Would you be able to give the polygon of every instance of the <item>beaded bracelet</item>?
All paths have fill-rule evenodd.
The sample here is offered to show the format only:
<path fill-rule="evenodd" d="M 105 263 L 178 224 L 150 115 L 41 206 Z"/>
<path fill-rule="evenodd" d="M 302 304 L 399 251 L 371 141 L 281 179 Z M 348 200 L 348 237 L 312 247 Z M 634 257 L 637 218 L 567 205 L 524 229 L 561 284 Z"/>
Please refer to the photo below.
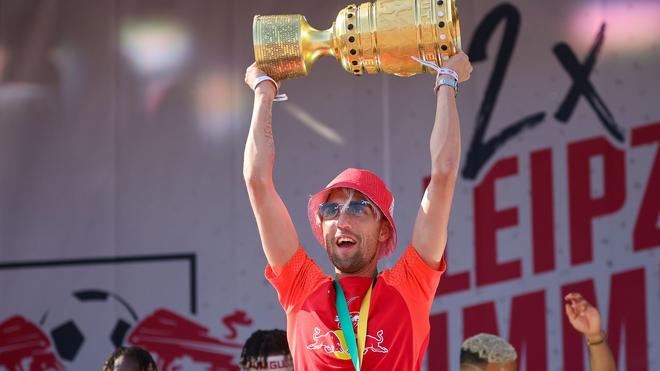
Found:
<path fill-rule="evenodd" d="M 599 345 L 603 343 L 607 340 L 607 333 L 601 330 L 601 339 L 594 341 L 590 341 L 586 336 L 585 339 L 586 343 L 588 346 L 592 346 Z"/>

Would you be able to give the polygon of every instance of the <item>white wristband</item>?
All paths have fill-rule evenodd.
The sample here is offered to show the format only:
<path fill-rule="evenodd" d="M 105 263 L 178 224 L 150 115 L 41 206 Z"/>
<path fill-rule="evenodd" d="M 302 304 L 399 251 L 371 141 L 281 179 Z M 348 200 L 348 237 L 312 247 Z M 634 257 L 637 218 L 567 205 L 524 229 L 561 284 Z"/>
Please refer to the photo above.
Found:
<path fill-rule="evenodd" d="M 459 80 L 457 72 L 456 72 L 453 70 L 445 68 L 438 68 L 440 69 L 436 70 L 438 73 L 438 75 L 448 75 L 452 77 L 457 81 Z"/>
<path fill-rule="evenodd" d="M 411 56 L 412 59 L 422 64 L 423 65 L 433 69 L 437 72 L 436 79 L 434 87 L 434 91 L 436 95 L 438 90 L 441 85 L 448 85 L 454 88 L 456 95 L 458 90 L 458 74 L 453 70 L 445 68 L 442 68 L 431 62 L 426 61 L 421 59 L 414 56 Z M 452 76 L 452 79 L 442 78 L 440 77 L 444 75 Z"/>
<path fill-rule="evenodd" d="M 286 94 L 278 94 L 279 92 L 279 85 L 274 79 L 269 76 L 265 75 L 263 75 L 256 78 L 252 87 L 251 86 L 252 90 L 256 90 L 256 87 L 261 83 L 265 81 L 270 81 L 275 85 L 276 89 L 276 94 L 274 98 L 274 101 L 278 102 L 279 101 L 284 101 L 288 100 L 288 98 Z"/>
<path fill-rule="evenodd" d="M 431 62 L 426 61 L 421 59 L 414 56 L 411 56 L 412 59 L 422 64 L 423 65 L 433 69 L 437 72 L 438 75 L 447 75 L 452 76 L 455 80 L 459 81 L 459 77 L 457 73 L 453 70 L 446 68 L 442 68 Z"/>

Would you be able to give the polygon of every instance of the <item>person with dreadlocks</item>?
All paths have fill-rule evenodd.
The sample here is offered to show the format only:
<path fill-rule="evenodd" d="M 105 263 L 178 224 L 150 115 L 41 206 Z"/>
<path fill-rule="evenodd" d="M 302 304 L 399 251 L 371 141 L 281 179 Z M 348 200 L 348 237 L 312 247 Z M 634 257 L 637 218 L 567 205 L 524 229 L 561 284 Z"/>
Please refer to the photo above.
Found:
<path fill-rule="evenodd" d="M 290 352 L 285 331 L 277 329 L 272 330 L 258 330 L 251 334 L 244 345 L 241 353 L 239 365 L 245 371 L 261 370 L 282 371 L 293 371 L 293 363 Z"/>
<path fill-rule="evenodd" d="M 105 362 L 103 367 L 103 371 L 157 371 L 156 363 L 149 353 L 144 349 L 137 347 L 120 347 L 115 350 Z"/>
<path fill-rule="evenodd" d="M 253 64 L 246 70 L 245 83 L 255 91 L 253 113 L 245 149 L 243 174 L 268 265 L 264 274 L 274 287 L 287 317 L 287 333 L 295 368 L 299 370 L 420 370 L 430 333 L 429 314 L 440 278 L 445 269 L 444 255 L 451 204 L 459 168 L 461 139 L 456 98 L 456 85 L 469 79 L 472 67 L 466 54 L 459 52 L 444 63 L 436 78 L 435 90 L 436 112 L 429 140 L 430 170 L 431 178 L 419 205 L 410 244 L 394 266 L 379 273 L 377 267 L 379 260 L 393 253 L 398 238 L 393 218 L 394 197 L 381 178 L 369 170 L 348 168 L 308 200 L 308 217 L 312 232 L 334 266 L 335 277 L 325 274 L 303 249 L 289 213 L 274 185 L 273 172 L 275 149 L 272 122 L 272 105 L 278 94 L 278 83 Z M 371 146 L 372 133 L 356 128 L 360 146 Z M 329 161 L 319 161 L 317 169 L 328 168 Z"/>

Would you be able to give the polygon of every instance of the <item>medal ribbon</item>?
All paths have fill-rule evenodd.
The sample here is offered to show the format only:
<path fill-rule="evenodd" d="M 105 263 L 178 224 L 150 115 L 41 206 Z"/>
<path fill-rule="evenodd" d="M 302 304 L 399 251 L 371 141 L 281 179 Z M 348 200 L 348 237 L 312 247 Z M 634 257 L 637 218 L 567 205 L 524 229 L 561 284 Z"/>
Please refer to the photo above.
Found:
<path fill-rule="evenodd" d="M 344 292 L 337 278 L 333 281 L 336 291 L 336 307 L 344 338 L 353 364 L 356 371 L 360 371 L 363 357 L 366 340 L 367 326 L 372 289 L 376 282 L 377 272 L 375 272 L 372 283 L 369 288 L 363 299 L 360 307 L 357 334 L 358 338 L 356 342 L 356 336 L 353 330 L 353 326 Z"/>

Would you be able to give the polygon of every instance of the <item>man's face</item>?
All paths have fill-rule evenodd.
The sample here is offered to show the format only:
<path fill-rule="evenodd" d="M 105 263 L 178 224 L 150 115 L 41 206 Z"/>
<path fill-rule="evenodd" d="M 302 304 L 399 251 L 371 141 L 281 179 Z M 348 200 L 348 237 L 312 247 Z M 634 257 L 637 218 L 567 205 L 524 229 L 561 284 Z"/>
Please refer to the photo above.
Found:
<path fill-rule="evenodd" d="M 366 206 L 364 215 L 353 215 L 341 209 L 335 218 L 321 218 L 326 250 L 331 261 L 336 268 L 343 273 L 361 273 L 360 271 L 371 264 L 377 264 L 378 248 L 381 242 L 386 241 L 389 237 L 389 230 L 386 219 L 382 218 L 378 219 L 374 209 Z M 343 189 L 336 189 L 331 192 L 326 202 L 345 205 L 352 201 L 360 201 L 369 199 L 359 192 L 355 191 L 349 200 L 349 190 Z"/>
<path fill-rule="evenodd" d="M 489 363 L 486 368 L 485 371 L 517 371 L 517 362 L 513 361 L 512 362 L 500 363 Z"/>

